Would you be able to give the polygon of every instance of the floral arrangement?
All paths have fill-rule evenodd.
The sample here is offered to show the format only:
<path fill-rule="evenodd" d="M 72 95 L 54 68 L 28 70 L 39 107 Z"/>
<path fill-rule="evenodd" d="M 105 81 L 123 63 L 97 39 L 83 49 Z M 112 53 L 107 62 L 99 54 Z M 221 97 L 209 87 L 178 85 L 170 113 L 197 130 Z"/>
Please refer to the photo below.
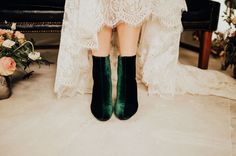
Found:
<path fill-rule="evenodd" d="M 9 76 L 13 75 L 16 70 L 21 70 L 25 72 L 27 74 L 23 77 L 29 77 L 33 72 L 34 71 L 30 71 L 28 72 L 27 70 L 32 63 L 43 64 L 49 65 L 52 63 L 44 59 L 40 56 L 40 52 L 35 51 L 33 43 L 30 41 L 26 40 L 25 35 L 19 31 L 16 31 L 16 23 L 12 23 L 11 28 L 12 29 L 0 29 L 0 76 Z"/>
<path fill-rule="evenodd" d="M 233 67 L 233 75 L 235 79 L 236 77 L 236 17 L 234 13 L 236 6 L 236 1 L 234 0 L 225 0 L 226 9 L 223 16 L 224 17 L 224 21 L 228 23 L 229 27 L 226 33 L 217 32 L 215 33 L 217 37 L 213 40 L 213 42 L 212 46 L 213 52 L 217 53 L 219 56 L 223 56 L 224 57 L 224 61 L 222 65 L 222 70 L 226 70 L 229 66 Z"/>

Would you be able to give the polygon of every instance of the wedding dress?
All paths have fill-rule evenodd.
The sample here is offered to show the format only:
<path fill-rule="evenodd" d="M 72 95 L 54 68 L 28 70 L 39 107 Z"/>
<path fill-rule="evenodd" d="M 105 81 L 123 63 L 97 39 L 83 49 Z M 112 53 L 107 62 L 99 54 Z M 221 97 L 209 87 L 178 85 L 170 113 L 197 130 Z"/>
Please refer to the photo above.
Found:
<path fill-rule="evenodd" d="M 98 48 L 97 33 L 104 25 L 114 27 L 121 22 L 134 26 L 138 26 L 142 25 L 141 38 L 138 46 L 137 59 L 137 78 L 138 82 L 145 84 L 149 94 L 156 94 L 161 96 L 181 94 L 187 93 L 205 95 L 213 95 L 220 96 L 232 99 L 236 99 L 236 81 L 230 77 L 216 71 L 208 70 L 202 70 L 192 66 L 184 65 L 178 63 L 180 35 L 182 31 L 182 26 L 181 19 L 182 11 L 187 10 L 186 4 L 184 0 L 66 0 L 64 17 L 57 65 L 57 69 L 54 89 L 58 97 L 65 96 L 74 96 L 77 94 L 91 93 L 92 89 L 92 66 L 91 49 Z M 116 73 L 117 51 L 118 47 L 114 44 L 112 44 L 111 60 L 113 80 L 116 80 Z M 114 35 L 113 42 L 118 38 Z"/>

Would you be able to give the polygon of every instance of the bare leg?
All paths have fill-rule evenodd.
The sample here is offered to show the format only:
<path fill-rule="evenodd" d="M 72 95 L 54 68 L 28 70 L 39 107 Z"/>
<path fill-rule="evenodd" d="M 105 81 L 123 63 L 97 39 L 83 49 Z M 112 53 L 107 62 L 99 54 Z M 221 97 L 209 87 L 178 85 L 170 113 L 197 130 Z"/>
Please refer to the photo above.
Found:
<path fill-rule="evenodd" d="M 133 27 L 122 23 L 117 26 L 118 35 L 120 47 L 120 52 L 121 56 L 132 56 L 136 55 L 137 50 L 137 46 L 140 32 L 141 28 L 142 27 Z"/>
<path fill-rule="evenodd" d="M 101 31 L 99 32 L 98 33 L 98 42 L 99 46 L 98 49 L 92 51 L 93 56 L 97 56 L 104 57 L 109 55 L 110 53 L 110 45 L 112 33 L 112 28 L 106 27 L 107 26 L 103 27 Z"/>

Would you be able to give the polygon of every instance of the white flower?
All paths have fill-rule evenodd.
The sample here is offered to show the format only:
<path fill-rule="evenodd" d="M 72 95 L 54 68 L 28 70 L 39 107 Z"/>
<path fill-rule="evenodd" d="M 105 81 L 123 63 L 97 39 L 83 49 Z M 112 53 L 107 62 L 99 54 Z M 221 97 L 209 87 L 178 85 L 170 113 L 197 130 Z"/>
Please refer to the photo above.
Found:
<path fill-rule="evenodd" d="M 11 28 L 11 30 L 16 30 L 16 23 L 12 23 Z"/>
<path fill-rule="evenodd" d="M 32 52 L 28 54 L 28 57 L 33 60 L 35 61 L 36 60 L 41 59 L 40 54 L 40 52 Z"/>
<path fill-rule="evenodd" d="M 6 40 L 2 43 L 2 46 L 9 48 L 11 48 L 14 44 L 15 46 L 15 42 L 11 40 L 8 39 Z"/>

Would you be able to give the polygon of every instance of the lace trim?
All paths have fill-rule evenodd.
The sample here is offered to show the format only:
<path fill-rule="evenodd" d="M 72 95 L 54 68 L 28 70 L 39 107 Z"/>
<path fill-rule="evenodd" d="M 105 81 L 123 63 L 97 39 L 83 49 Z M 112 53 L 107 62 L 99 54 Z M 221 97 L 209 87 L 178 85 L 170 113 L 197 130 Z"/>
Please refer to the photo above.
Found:
<path fill-rule="evenodd" d="M 114 27 L 117 23 L 121 21 L 125 23 L 127 23 L 131 25 L 136 26 L 140 25 L 147 16 L 149 16 L 152 11 L 151 6 L 149 0 L 111 0 L 113 1 L 110 0 L 109 3 L 104 2 L 107 0 L 104 0 L 102 4 L 101 14 L 99 14 L 99 16 L 103 16 L 103 22 L 107 24 L 106 25 Z"/>
<path fill-rule="evenodd" d="M 72 22 L 78 21 L 78 26 L 79 38 L 78 44 L 86 48 L 95 49 L 98 47 L 97 34 L 104 26 L 115 28 L 118 24 L 123 23 L 136 27 L 139 27 L 145 23 L 146 21 L 154 19 L 154 20 L 158 19 L 163 26 L 164 27 L 172 28 L 183 27 L 180 19 L 182 14 L 182 10 L 186 10 L 187 8 L 184 0 L 177 0 L 178 2 L 176 4 L 176 0 L 123 0 L 99 0 L 101 1 L 93 0 L 88 0 L 84 1 L 81 1 L 77 4 L 71 4 L 67 6 L 67 10 L 74 10 L 75 6 L 79 5 L 78 9 L 79 11 L 77 19 Z M 70 15 L 75 17 L 75 15 Z"/>
<path fill-rule="evenodd" d="M 153 15 L 161 21 L 160 23 L 163 24 L 168 27 L 173 27 L 179 25 L 181 25 L 181 21 L 180 21 L 175 17 L 180 17 L 182 13 L 183 10 L 187 10 L 187 8 L 186 3 L 182 0 L 177 0 L 178 4 L 172 5 L 172 4 L 176 3 L 176 0 L 169 0 L 168 2 L 165 0 L 102 0 L 98 8 L 99 8 L 97 13 L 96 20 L 97 21 L 99 22 L 98 26 L 98 30 L 103 26 L 105 25 L 111 27 L 116 27 L 119 22 L 126 23 L 135 27 L 142 25 L 144 23 L 145 19 L 149 19 Z"/>

